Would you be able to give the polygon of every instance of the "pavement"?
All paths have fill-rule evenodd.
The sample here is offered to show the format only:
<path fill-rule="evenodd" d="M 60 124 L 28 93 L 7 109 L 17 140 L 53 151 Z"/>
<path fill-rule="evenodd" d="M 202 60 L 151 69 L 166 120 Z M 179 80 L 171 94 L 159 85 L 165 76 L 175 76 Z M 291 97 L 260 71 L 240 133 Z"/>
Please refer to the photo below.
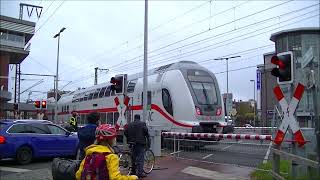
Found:
<path fill-rule="evenodd" d="M 145 178 L 143 180 L 182 180 L 242 180 L 246 180 L 250 179 L 250 173 L 255 169 L 247 167 L 241 167 L 236 165 L 220 164 L 210 163 L 199 161 L 190 160 L 184 159 L 177 159 L 173 157 L 168 155 L 157 159 L 155 169 Z M 6 170 L 0 168 L 0 180 L 52 180 L 51 169 L 46 167 L 41 169 L 22 171 L 16 173 L 6 174 L 1 173 L 1 171 Z"/>

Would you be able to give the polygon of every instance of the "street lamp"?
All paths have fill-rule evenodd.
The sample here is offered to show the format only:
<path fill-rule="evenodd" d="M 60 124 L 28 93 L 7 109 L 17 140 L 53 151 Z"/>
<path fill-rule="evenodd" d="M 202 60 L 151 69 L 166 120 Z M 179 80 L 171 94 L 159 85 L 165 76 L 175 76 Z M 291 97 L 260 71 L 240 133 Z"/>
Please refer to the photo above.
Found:
<path fill-rule="evenodd" d="M 55 84 L 55 120 L 57 124 L 58 119 L 57 115 L 58 107 L 57 103 L 58 99 L 58 78 L 59 80 L 58 76 L 59 60 L 59 54 L 60 38 L 60 34 L 67 28 L 63 27 L 53 38 L 57 38 L 58 36 L 58 41 L 57 56 L 57 64 L 56 69 Z"/>
<path fill-rule="evenodd" d="M 229 98 L 227 97 L 229 96 L 228 93 L 228 86 L 229 88 L 228 83 L 228 61 L 229 59 L 238 58 L 242 56 L 233 56 L 231 57 L 217 58 L 213 59 L 216 60 L 226 60 L 227 75 L 227 93 L 225 105 L 226 108 L 225 108 L 227 112 L 226 111 L 227 123 L 228 121 L 228 115 L 229 117 L 228 112 L 228 108 L 226 104 L 227 104 Z"/>
<path fill-rule="evenodd" d="M 254 110 L 254 126 L 256 126 L 256 106 L 255 108 L 256 104 L 255 100 L 256 102 L 255 98 L 256 100 L 255 96 L 256 92 L 255 91 L 255 80 L 250 80 L 250 82 L 253 82 L 254 86 L 253 85 L 254 93 L 254 108 L 253 106 Z"/>

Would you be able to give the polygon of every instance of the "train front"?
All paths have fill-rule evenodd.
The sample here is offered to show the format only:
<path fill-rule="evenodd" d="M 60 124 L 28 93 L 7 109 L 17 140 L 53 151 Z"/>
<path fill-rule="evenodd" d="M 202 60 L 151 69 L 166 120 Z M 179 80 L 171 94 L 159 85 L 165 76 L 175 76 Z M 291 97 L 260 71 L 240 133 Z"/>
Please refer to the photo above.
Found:
<path fill-rule="evenodd" d="M 192 127 L 192 132 L 197 133 L 233 133 L 233 125 L 226 122 L 224 110 L 224 105 L 220 91 L 218 83 L 214 74 L 208 70 L 202 67 L 198 69 L 189 69 L 186 71 L 185 78 L 189 87 L 190 92 L 194 103 L 195 118 L 198 123 Z"/>

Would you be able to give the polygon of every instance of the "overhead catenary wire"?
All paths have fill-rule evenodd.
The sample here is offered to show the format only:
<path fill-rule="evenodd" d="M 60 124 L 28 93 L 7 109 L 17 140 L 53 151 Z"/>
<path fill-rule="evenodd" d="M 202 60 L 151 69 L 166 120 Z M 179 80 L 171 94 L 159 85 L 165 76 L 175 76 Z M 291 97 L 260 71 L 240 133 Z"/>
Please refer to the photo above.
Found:
<path fill-rule="evenodd" d="M 221 47 L 237 42 L 254 37 L 271 31 L 279 29 L 279 27 L 273 28 L 275 29 L 265 31 L 261 33 L 245 37 L 241 39 L 234 41 L 235 37 L 229 38 L 231 39 L 221 41 L 217 43 L 216 43 L 203 47 L 193 50 L 172 56 L 168 58 L 166 58 L 159 60 L 155 61 L 153 58 L 150 62 L 151 65 L 153 61 L 154 63 L 152 64 L 159 64 L 161 63 L 170 61 L 171 59 L 175 59 L 175 60 L 198 54 Z M 264 27 L 257 30 L 252 31 L 254 32 L 246 33 L 247 34 L 237 36 L 236 38 L 242 37 L 246 35 L 249 35 L 256 32 L 267 29 Z M 298 16 L 285 21 L 286 22 L 296 19 L 297 17 L 301 17 L 305 15 L 316 11 L 311 11 L 309 12 Z M 211 47 L 215 45 L 216 47 L 204 50 L 203 49 Z M 228 42 L 226 41 L 231 41 L 230 43 L 224 44 L 222 43 Z M 273 25 L 267 26 L 270 27 L 274 27 L 274 23 Z M 223 45 L 217 46 L 216 46 L 218 44 L 222 44 Z M 283 27 L 287 25 L 285 25 L 280 26 Z M 193 54 L 189 54 L 190 53 L 194 53 Z M 183 56 L 181 55 L 187 55 Z"/>
<path fill-rule="evenodd" d="M 171 46 L 171 45 L 179 43 L 186 40 L 194 37 L 203 33 L 204 32 L 199 32 L 201 33 L 198 33 L 183 39 L 170 44 L 159 48 L 155 50 L 149 52 L 149 54 L 158 50 L 160 50 Z M 136 56 L 135 58 L 129 59 L 131 60 L 126 60 L 126 62 L 124 63 L 119 63 L 118 65 L 121 67 L 127 66 L 134 63 L 139 62 L 139 60 L 129 63 L 128 62 L 133 60 L 137 58 Z M 279 4 L 276 5 L 263 10 L 258 12 L 253 13 L 256 14 L 257 14 L 265 11 L 272 8 L 277 7 L 284 4 L 293 1 L 291 0 L 283 3 Z M 235 21 L 232 21 L 230 22 L 218 27 L 222 27 L 224 26 L 232 23 L 235 22 Z M 252 16 L 252 14 L 247 16 L 238 19 L 237 21 L 240 19 L 240 20 Z M 111 69 L 112 69 L 116 67 L 114 66 L 112 66 L 108 68 Z M 218 13 L 216 14 L 222 14 L 220 13 L 227 11 L 225 10 Z M 231 10 L 234 8 L 231 8 L 227 10 Z M 243 4 L 245 3 L 243 3 L 241 4 L 237 6 L 239 6 Z M 118 67 L 117 67 L 116 68 L 120 68 Z M 215 29 L 214 27 L 213 29 Z"/>
<path fill-rule="evenodd" d="M 294 23 L 296 23 L 295 21 Z M 127 67 L 127 69 L 128 69 L 128 68 Z"/>
<path fill-rule="evenodd" d="M 235 23 L 237 21 L 250 17 L 259 13 L 261 13 L 276 7 L 280 6 L 284 4 L 292 1 L 292 0 L 281 3 L 268 8 L 262 10 L 246 16 L 240 18 L 224 24 L 219 26 L 212 29 L 211 30 L 219 28 L 225 26 L 229 24 Z M 165 48 L 172 46 L 172 45 L 180 43 L 187 40 L 198 36 L 204 33 L 208 32 L 208 30 L 206 30 L 201 32 L 200 32 L 187 37 L 181 40 L 176 41 L 167 45 L 161 47 L 157 49 L 150 51 L 149 54 L 153 54 L 152 53 Z M 125 64 L 121 63 L 118 64 L 118 68 L 120 65 L 120 67 L 125 65 L 126 67 L 128 64 L 132 64 L 138 62 L 133 60 L 143 57 L 141 55 L 139 56 L 137 56 L 128 60 L 127 60 Z M 110 69 L 116 68 L 115 67 L 115 66 L 111 66 Z M 311 5 L 313 6 L 309 6 L 308 8 L 314 6 L 316 5 Z M 181 49 L 181 47 L 177 48 L 175 49 Z M 130 63 L 127 63 L 131 61 L 134 61 Z M 284 15 L 287 14 L 286 12 Z M 277 15 L 276 17 L 278 17 Z M 231 30 L 230 32 L 232 32 Z"/>
<path fill-rule="evenodd" d="M 183 13 L 178 15 L 167 21 L 158 25 L 150 30 L 148 31 L 150 32 L 154 31 L 167 24 L 172 22 L 177 19 L 186 15 L 187 14 L 192 12 L 193 11 L 202 7 L 210 1 L 207 1 L 197 6 L 190 9 Z M 102 55 L 108 52 L 112 52 L 122 46 L 127 44 L 130 40 L 128 40 L 124 42 L 111 49 L 103 51 L 103 52 L 96 55 L 88 59 L 93 59 L 97 58 Z M 136 47 L 131 49 L 124 52 L 122 53 L 127 53 L 133 50 L 138 49 L 140 45 Z M 91 65 L 90 67 L 94 67 L 98 65 L 97 63 L 101 61 L 97 61 L 95 65 Z M 132 38 L 135 39 L 141 36 L 136 36 L 138 37 Z M 80 67 L 79 69 L 81 69 Z"/>
<path fill-rule="evenodd" d="M 289 25 L 292 24 L 302 21 L 315 17 L 319 15 L 320 14 L 314 16 L 308 17 L 303 19 L 289 24 Z M 237 54 L 239 54 L 239 52 L 237 52 L 235 53 L 230 54 L 224 56 L 227 56 Z M 134 68 L 136 69 L 130 69 L 132 70 L 136 70 L 141 68 Z M 262 47 L 271 46 L 269 45 L 264 45 L 266 46 L 262 46 Z M 121 72 L 119 71 L 118 71 L 110 70 L 116 72 Z M 258 48 L 254 48 L 252 49 L 256 49 Z M 127 70 L 129 69 L 131 68 L 127 68 Z M 283 25 L 286 26 L 288 25 Z M 208 61 L 207 59 L 206 61 Z"/>

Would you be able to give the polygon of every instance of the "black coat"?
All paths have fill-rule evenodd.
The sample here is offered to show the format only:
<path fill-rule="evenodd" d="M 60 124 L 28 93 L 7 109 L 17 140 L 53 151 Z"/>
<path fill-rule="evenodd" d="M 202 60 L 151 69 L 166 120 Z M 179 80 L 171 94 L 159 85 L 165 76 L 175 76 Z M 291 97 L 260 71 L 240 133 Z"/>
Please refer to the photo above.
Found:
<path fill-rule="evenodd" d="M 125 129 L 124 133 L 127 138 L 127 142 L 129 143 L 131 142 L 137 144 L 146 145 L 150 146 L 150 139 L 148 129 L 145 122 L 137 121 L 135 121 L 131 123 L 130 122 L 127 128 Z"/>

